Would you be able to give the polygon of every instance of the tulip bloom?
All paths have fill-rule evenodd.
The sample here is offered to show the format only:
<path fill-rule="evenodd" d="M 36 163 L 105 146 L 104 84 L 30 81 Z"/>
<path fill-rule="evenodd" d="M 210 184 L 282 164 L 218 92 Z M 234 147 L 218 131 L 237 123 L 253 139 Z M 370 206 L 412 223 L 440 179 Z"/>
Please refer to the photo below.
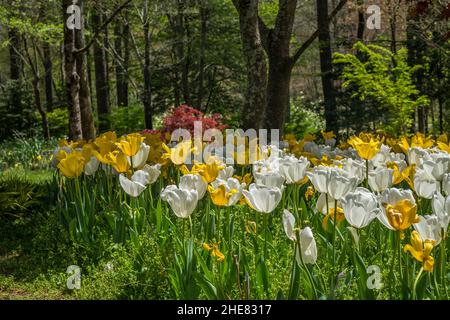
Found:
<path fill-rule="evenodd" d="M 393 183 L 393 176 L 394 170 L 380 167 L 375 170 L 369 172 L 369 185 L 374 192 L 382 192 L 387 189 L 391 187 Z"/>
<path fill-rule="evenodd" d="M 437 217 L 441 228 L 442 229 L 446 232 L 448 228 L 450 220 L 450 196 L 447 196 L 445 199 L 439 192 L 435 192 L 433 196 L 432 204 L 432 208 L 433 212 Z"/>
<path fill-rule="evenodd" d="M 181 176 L 179 185 L 180 189 L 191 191 L 196 190 L 198 194 L 198 199 L 201 200 L 204 196 L 206 192 L 208 185 L 199 174 L 186 174 L 186 175 Z"/>
<path fill-rule="evenodd" d="M 213 203 L 218 206 L 232 206 L 236 204 L 240 199 L 242 195 L 243 187 L 246 185 L 244 184 L 241 185 L 237 179 L 233 178 L 229 178 L 228 180 L 224 180 L 218 179 L 208 186 L 208 191 L 210 192 Z"/>
<path fill-rule="evenodd" d="M 71 153 L 66 155 L 66 157 L 59 162 L 57 166 L 61 173 L 66 177 L 71 179 L 78 178 L 84 170 L 85 160 L 81 153 L 77 152 L 73 152 Z"/>
<path fill-rule="evenodd" d="M 357 152 L 360 158 L 367 160 L 370 160 L 375 157 L 375 156 L 380 150 L 381 144 L 379 141 L 375 140 L 371 137 L 365 141 L 359 137 L 356 137 L 356 136 L 349 139 L 348 142 Z"/>
<path fill-rule="evenodd" d="M 431 199 L 434 193 L 437 191 L 438 187 L 438 182 L 428 175 L 424 170 L 418 169 L 414 177 L 414 190 L 416 191 L 417 195 L 423 198 L 427 199 Z"/>
<path fill-rule="evenodd" d="M 197 205 L 198 201 L 198 195 L 196 190 L 190 190 L 180 189 L 174 185 L 168 185 L 161 193 L 161 199 L 168 202 L 171 208 L 177 217 L 185 219 L 190 217 Z"/>
<path fill-rule="evenodd" d="M 435 241 L 427 239 L 424 242 L 417 231 L 413 231 L 411 234 L 411 245 L 409 244 L 405 245 L 404 252 L 410 252 L 414 258 L 418 261 L 423 263 L 423 270 L 428 272 L 432 272 L 434 267 L 434 259 L 431 255 L 431 252 L 434 246 Z"/>
<path fill-rule="evenodd" d="M 438 216 L 434 215 L 427 215 L 425 216 L 420 216 L 418 223 L 414 224 L 414 228 L 420 235 L 422 239 L 430 240 L 434 240 L 436 247 L 441 241 L 441 227 L 440 222 Z"/>
<path fill-rule="evenodd" d="M 364 188 L 358 188 L 353 192 L 348 194 L 341 200 L 343 207 L 345 217 L 348 223 L 355 228 L 360 229 L 366 227 L 371 221 L 375 219 L 380 212 L 377 199 L 373 193 L 368 190 Z"/>
<path fill-rule="evenodd" d="M 314 264 L 316 263 L 318 254 L 317 253 L 317 245 L 312 231 L 310 227 L 306 227 L 300 231 L 300 243 L 301 255 L 302 259 L 305 264 Z"/>
<path fill-rule="evenodd" d="M 142 170 L 138 170 L 140 171 L 136 171 L 129 180 L 124 174 L 120 174 L 119 177 L 119 181 L 122 188 L 127 194 L 133 197 L 138 197 L 146 188 L 146 186 L 148 182 L 149 174 Z"/>
<path fill-rule="evenodd" d="M 307 171 L 310 165 L 309 161 L 305 157 L 301 157 L 298 159 L 294 157 L 290 156 L 283 157 L 279 161 L 279 171 L 285 179 L 287 184 L 298 183 L 304 179 Z"/>
<path fill-rule="evenodd" d="M 249 190 L 243 190 L 243 193 L 247 201 L 253 209 L 259 212 L 265 213 L 269 213 L 275 210 L 280 201 L 282 197 L 282 189 L 275 187 L 276 188 L 271 188 L 264 186 L 257 185 L 253 183 L 249 186 Z"/>
<path fill-rule="evenodd" d="M 402 238 L 403 236 L 403 231 L 409 228 L 413 224 L 419 222 L 419 218 L 417 215 L 417 206 L 411 191 L 393 188 L 385 190 L 381 197 L 381 201 L 383 205 L 381 213 L 378 217 L 381 223 L 391 230 L 399 231 Z"/>
<path fill-rule="evenodd" d="M 283 213 L 282 222 L 283 220 L 283 227 L 287 237 L 292 241 L 296 241 L 297 238 L 295 232 L 295 218 L 289 210 L 285 209 Z"/>
<path fill-rule="evenodd" d="M 117 146 L 126 156 L 131 157 L 135 156 L 139 151 L 141 147 L 141 145 L 145 138 L 140 135 L 139 133 L 134 133 L 136 134 L 125 135 L 127 136 L 121 138 L 121 140 L 117 143 L 116 144 Z"/>
<path fill-rule="evenodd" d="M 149 155 L 150 150 L 150 146 L 149 146 L 144 143 L 142 143 L 140 148 L 138 152 L 133 156 L 131 157 L 128 156 L 128 161 L 131 166 L 132 163 L 133 168 L 139 168 L 143 167 L 146 163 Z"/>

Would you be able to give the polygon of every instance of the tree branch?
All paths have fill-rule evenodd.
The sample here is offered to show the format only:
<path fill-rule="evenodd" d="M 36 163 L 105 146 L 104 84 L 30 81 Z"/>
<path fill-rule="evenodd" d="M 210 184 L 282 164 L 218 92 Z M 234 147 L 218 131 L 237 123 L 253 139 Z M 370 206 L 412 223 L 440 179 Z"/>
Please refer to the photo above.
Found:
<path fill-rule="evenodd" d="M 82 53 L 86 51 L 92 46 L 96 39 L 100 34 L 119 13 L 133 0 L 126 0 L 121 6 L 117 8 L 109 18 L 99 27 L 91 38 L 89 42 L 85 47 L 75 50 L 74 49 L 74 54 L 78 54 Z"/>
<path fill-rule="evenodd" d="M 261 17 L 258 14 L 258 27 L 261 39 L 261 42 L 263 46 L 265 51 L 268 52 L 271 34 L 273 30 L 273 29 L 268 28 L 267 26 Z"/>
<path fill-rule="evenodd" d="M 320 31 L 322 31 L 319 27 L 302 45 L 295 53 L 291 58 L 291 64 L 295 64 L 301 56 L 309 47 L 315 40 L 319 35 Z M 330 23 L 336 16 L 344 6 L 347 2 L 347 0 L 341 0 L 336 7 L 329 16 L 326 22 L 321 28 L 328 27 Z"/>

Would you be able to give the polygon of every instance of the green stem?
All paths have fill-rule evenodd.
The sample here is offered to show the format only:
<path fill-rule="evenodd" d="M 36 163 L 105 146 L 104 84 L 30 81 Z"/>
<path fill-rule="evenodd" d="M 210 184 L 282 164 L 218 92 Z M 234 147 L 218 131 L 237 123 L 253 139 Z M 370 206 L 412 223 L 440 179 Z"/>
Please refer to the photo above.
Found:
<path fill-rule="evenodd" d="M 422 266 L 414 282 L 412 296 L 412 300 L 416 300 L 416 288 L 419 280 L 423 272 L 423 268 Z"/>

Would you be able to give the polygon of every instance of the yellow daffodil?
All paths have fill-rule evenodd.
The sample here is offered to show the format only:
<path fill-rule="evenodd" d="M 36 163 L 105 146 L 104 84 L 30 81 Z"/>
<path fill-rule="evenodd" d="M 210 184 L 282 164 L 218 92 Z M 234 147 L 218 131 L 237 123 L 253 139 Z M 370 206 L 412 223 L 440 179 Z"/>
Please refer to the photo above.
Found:
<path fill-rule="evenodd" d="M 401 236 L 403 239 L 403 231 L 409 228 L 413 224 L 419 222 L 419 217 L 417 214 L 417 205 L 413 203 L 407 199 L 403 199 L 398 202 L 394 205 L 389 204 L 385 205 L 386 213 L 387 218 L 390 225 L 396 230 L 401 232 Z"/>
<path fill-rule="evenodd" d="M 431 255 L 431 252 L 434 246 L 435 241 L 426 239 L 424 242 L 417 231 L 413 231 L 411 234 L 411 244 L 407 244 L 404 248 L 404 252 L 410 252 L 413 257 L 418 261 L 423 263 L 423 270 L 429 272 L 433 272 L 434 263 L 434 259 Z"/>
<path fill-rule="evenodd" d="M 217 261 L 221 262 L 224 261 L 225 257 L 223 253 L 219 250 L 219 243 L 216 243 L 211 241 L 208 245 L 208 243 L 203 243 L 203 249 L 205 249 L 207 251 L 211 251 L 211 256 L 217 258 Z"/>
<path fill-rule="evenodd" d="M 139 151 L 141 147 L 141 145 L 145 138 L 138 133 L 134 133 L 136 134 L 125 135 L 127 136 L 122 137 L 118 143 L 116 143 L 117 147 L 127 156 L 131 157 L 136 155 Z"/>
<path fill-rule="evenodd" d="M 61 173 L 66 177 L 72 179 L 76 178 L 80 176 L 84 169 L 85 159 L 80 152 L 73 152 L 71 153 L 66 155 L 66 157 L 61 160 L 57 166 Z"/>
<path fill-rule="evenodd" d="M 357 152 L 359 156 L 363 159 L 368 160 L 370 160 L 380 151 L 381 143 L 380 141 L 376 140 L 371 136 L 363 136 L 363 138 L 361 138 L 361 134 L 359 138 L 355 136 L 349 139 L 348 142 Z"/>

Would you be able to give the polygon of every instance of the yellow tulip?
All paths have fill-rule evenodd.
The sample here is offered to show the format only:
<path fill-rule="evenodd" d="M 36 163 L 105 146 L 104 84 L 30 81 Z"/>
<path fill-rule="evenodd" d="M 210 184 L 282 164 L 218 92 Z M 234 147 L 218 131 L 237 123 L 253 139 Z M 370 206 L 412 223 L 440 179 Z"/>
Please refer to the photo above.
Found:
<path fill-rule="evenodd" d="M 127 157 L 124 153 L 117 153 L 112 160 L 114 161 L 111 164 L 118 173 L 127 173 L 129 169 L 129 165 Z"/>
<path fill-rule="evenodd" d="M 184 164 L 189 155 L 190 156 L 193 149 L 192 147 L 192 143 L 189 139 L 188 141 L 181 142 L 177 144 L 175 148 L 169 148 L 166 144 L 162 144 L 162 146 L 165 151 L 166 152 L 162 155 L 162 159 L 169 159 L 171 160 L 173 164 L 178 165 Z"/>
<path fill-rule="evenodd" d="M 325 230 L 327 230 L 328 224 L 329 219 L 334 220 L 335 212 L 335 208 L 330 208 L 328 213 L 323 220 L 322 224 L 322 228 Z M 336 215 L 336 219 L 337 223 L 339 223 L 345 220 L 345 217 L 343 209 L 339 207 L 337 207 Z"/>
<path fill-rule="evenodd" d="M 192 169 L 190 173 L 200 175 L 206 183 L 210 183 L 216 180 L 219 174 L 220 170 L 224 169 L 224 166 L 219 164 L 218 162 L 211 162 L 213 163 L 203 164 L 195 164 Z M 189 171 L 186 172 L 189 173 Z M 185 170 L 188 168 L 184 169 Z"/>
<path fill-rule="evenodd" d="M 229 199 L 235 194 L 239 192 L 238 190 L 234 189 L 231 190 L 227 192 L 225 185 L 221 185 L 216 189 L 215 190 L 212 186 L 208 186 L 208 192 L 210 193 L 213 203 L 217 206 L 228 206 L 229 202 Z"/>
<path fill-rule="evenodd" d="M 84 169 L 85 159 L 80 152 L 73 152 L 69 154 L 67 154 L 65 158 L 61 160 L 57 166 L 61 173 L 66 177 L 72 179 L 76 178 L 80 176 Z"/>
<path fill-rule="evenodd" d="M 417 214 L 417 205 L 413 204 L 410 200 L 404 199 L 393 205 L 389 204 L 385 205 L 387 218 L 390 225 L 396 230 L 402 232 L 407 229 L 413 224 L 419 222 L 419 217 Z M 403 235 L 401 232 L 401 236 L 403 239 Z"/>
<path fill-rule="evenodd" d="M 423 263 L 423 270 L 429 272 L 433 272 L 434 263 L 434 259 L 431 255 L 431 252 L 434 246 L 435 241 L 426 239 L 424 242 L 417 231 L 413 231 L 411 234 L 411 245 L 409 244 L 405 245 L 404 252 L 410 252 L 413 257 L 418 261 Z"/>
<path fill-rule="evenodd" d="M 220 262 L 224 261 L 225 257 L 223 253 L 219 251 L 219 243 L 215 243 L 211 241 L 210 244 L 206 243 L 203 244 L 203 248 L 207 251 L 212 251 L 211 254 L 212 257 L 216 257 L 219 262 Z"/>
<path fill-rule="evenodd" d="M 380 141 L 376 140 L 375 140 L 371 135 L 369 141 L 367 138 L 363 140 L 362 138 L 354 136 L 348 140 L 348 143 L 356 150 L 358 154 L 361 158 L 366 160 L 370 160 L 380 151 L 381 143 Z"/>
<path fill-rule="evenodd" d="M 145 138 L 140 135 L 139 133 L 134 133 L 136 134 L 131 134 L 121 138 L 121 140 L 117 143 L 116 144 L 119 149 L 127 156 L 131 157 L 136 155 L 139 152 L 141 145 Z"/>
<path fill-rule="evenodd" d="M 327 132 L 323 131 L 321 131 L 322 136 L 324 140 L 330 140 L 336 137 L 335 133 L 332 131 Z"/>

